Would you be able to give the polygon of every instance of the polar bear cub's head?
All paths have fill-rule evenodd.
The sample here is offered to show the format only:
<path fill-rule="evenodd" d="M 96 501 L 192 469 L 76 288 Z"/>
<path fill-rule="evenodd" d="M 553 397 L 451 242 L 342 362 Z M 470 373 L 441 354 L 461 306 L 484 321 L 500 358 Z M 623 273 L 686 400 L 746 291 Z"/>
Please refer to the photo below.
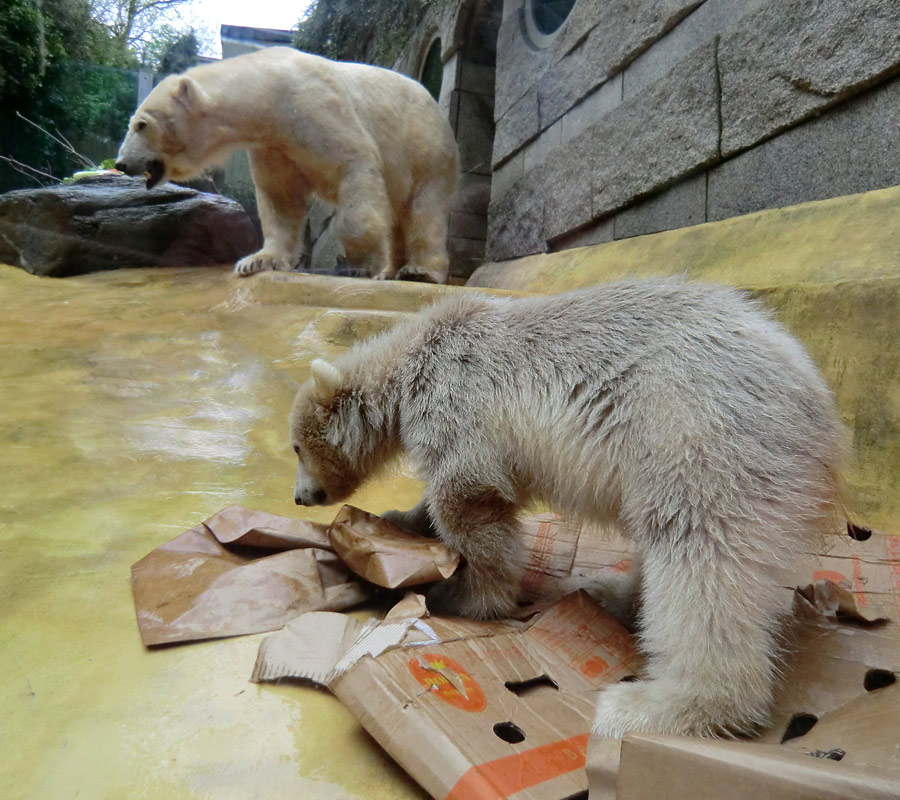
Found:
<path fill-rule="evenodd" d="M 147 175 L 147 189 L 168 180 L 187 180 L 197 176 L 206 164 L 203 122 L 210 99 L 202 87 L 188 75 L 168 76 L 156 86 L 132 116 L 127 133 L 117 156 L 116 168 L 129 175 Z"/>
<path fill-rule="evenodd" d="M 291 444 L 298 458 L 294 497 L 298 505 L 324 505 L 342 501 L 354 491 L 365 476 L 357 459 L 353 457 L 356 447 L 348 438 L 348 421 L 357 417 L 358 410 L 352 406 L 359 401 L 357 395 L 345 384 L 344 375 L 339 368 L 321 359 L 314 359 L 311 365 L 311 377 L 297 392 L 290 415 Z"/>

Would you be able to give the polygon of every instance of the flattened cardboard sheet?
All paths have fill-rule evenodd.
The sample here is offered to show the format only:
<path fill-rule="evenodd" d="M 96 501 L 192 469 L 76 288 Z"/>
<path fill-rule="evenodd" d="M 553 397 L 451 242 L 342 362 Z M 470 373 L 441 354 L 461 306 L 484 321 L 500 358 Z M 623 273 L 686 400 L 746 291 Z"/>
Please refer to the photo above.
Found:
<path fill-rule="evenodd" d="M 762 800 L 896 800 L 900 794 L 899 777 L 874 769 L 842 764 L 828 759 L 812 757 L 783 747 L 752 742 L 730 742 L 674 737 L 627 734 L 622 744 L 616 800 Z M 591 791 L 591 800 L 603 800 L 604 796 Z"/>
<path fill-rule="evenodd" d="M 859 614 L 869 619 L 886 618 L 895 622 L 900 621 L 900 536 L 848 524 L 841 532 L 825 537 L 820 550 L 810 554 L 813 562 L 809 573 L 794 575 L 793 586 L 803 586 L 823 580 L 842 586 L 853 595 Z"/>
<path fill-rule="evenodd" d="M 296 660 L 288 674 L 325 682 L 373 737 L 434 797 L 468 800 L 509 797 L 518 800 L 559 800 L 587 789 L 584 763 L 596 688 L 633 674 L 639 662 L 630 635 L 584 593 L 575 593 L 559 601 L 528 623 L 506 622 L 488 623 L 449 618 L 393 615 L 373 628 L 357 631 L 352 657 L 341 656 L 327 673 L 323 664 L 295 639 L 293 650 Z M 271 668 L 277 658 L 283 672 L 285 649 L 267 644 L 286 637 L 283 631 L 264 641 L 254 674 L 257 679 L 276 677 L 280 670 Z M 333 626 L 331 641 L 347 641 L 347 628 L 318 614 L 306 614 L 305 638 L 321 636 L 326 627 Z"/>
<path fill-rule="evenodd" d="M 604 571 L 625 572 L 631 563 L 633 545 L 613 528 L 603 528 L 575 522 L 552 513 L 541 513 L 522 519 L 520 525 L 522 546 L 526 555 L 522 586 L 524 599 L 557 599 L 576 590 L 582 577 L 593 577 Z"/>

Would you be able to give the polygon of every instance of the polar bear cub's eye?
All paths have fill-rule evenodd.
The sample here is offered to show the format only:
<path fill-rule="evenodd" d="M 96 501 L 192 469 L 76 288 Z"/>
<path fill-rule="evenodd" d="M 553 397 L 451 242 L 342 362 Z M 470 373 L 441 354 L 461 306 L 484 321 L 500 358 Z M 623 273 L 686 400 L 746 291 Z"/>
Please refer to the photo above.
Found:
<path fill-rule="evenodd" d="M 146 122 L 142 120 L 137 122 L 135 128 L 137 131 L 141 131 L 145 129 L 146 127 Z"/>

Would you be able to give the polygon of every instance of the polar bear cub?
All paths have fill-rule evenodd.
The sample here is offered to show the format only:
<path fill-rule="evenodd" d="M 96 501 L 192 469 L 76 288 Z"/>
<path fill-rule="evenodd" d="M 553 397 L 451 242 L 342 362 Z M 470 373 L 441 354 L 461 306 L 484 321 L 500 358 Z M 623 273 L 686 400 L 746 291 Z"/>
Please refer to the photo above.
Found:
<path fill-rule="evenodd" d="M 117 168 L 130 175 L 148 174 L 147 188 L 169 180 L 184 180 L 197 176 L 205 167 L 221 162 L 235 149 L 247 149 L 264 237 L 263 248 L 236 263 L 236 272 L 245 276 L 264 269 L 294 269 L 303 257 L 305 219 L 311 194 L 336 207 L 335 230 L 349 261 L 379 279 L 396 277 L 402 265 L 402 277 L 444 283 L 448 276 L 447 233 L 451 198 L 458 181 L 458 151 L 449 123 L 425 88 L 399 73 L 363 64 L 336 62 L 282 46 L 189 69 L 184 75 L 167 77 L 150 93 L 134 114 L 117 158 Z"/>
<path fill-rule="evenodd" d="M 307 505 L 340 502 L 401 447 L 409 453 L 428 486 L 421 504 L 409 512 L 390 512 L 395 521 L 438 538 L 465 557 L 464 568 L 428 592 L 429 609 L 484 618 L 509 614 L 515 607 L 522 567 L 517 538 L 517 513 L 536 499 L 584 519 L 618 523 L 633 540 L 637 558 L 632 576 L 606 594 L 613 607 L 638 606 L 637 627 L 647 660 L 643 681 L 613 685 L 599 694 L 594 731 L 614 737 L 629 731 L 706 735 L 750 730 L 766 722 L 775 676 L 777 623 L 788 594 L 778 585 L 777 570 L 792 563 L 823 527 L 834 522 L 842 437 L 832 396 L 803 348 L 754 302 L 728 288 L 661 279 L 616 283 L 552 297 L 509 299 L 462 293 L 349 350 L 333 364 L 314 360 L 311 379 L 299 389 L 290 416 L 290 440 L 298 456 L 295 501 Z"/>

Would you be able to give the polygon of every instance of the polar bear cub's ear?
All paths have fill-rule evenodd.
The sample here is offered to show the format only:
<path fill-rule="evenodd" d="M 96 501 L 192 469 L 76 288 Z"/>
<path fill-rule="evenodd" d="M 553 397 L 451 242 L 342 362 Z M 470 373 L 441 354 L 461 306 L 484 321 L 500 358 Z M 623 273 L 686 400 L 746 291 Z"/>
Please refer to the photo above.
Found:
<path fill-rule="evenodd" d="M 312 377 L 317 397 L 321 400 L 326 400 L 332 397 L 340 387 L 343 379 L 340 369 L 323 359 L 317 358 L 311 362 L 311 369 Z"/>
<path fill-rule="evenodd" d="M 174 99 L 188 111 L 200 111 L 206 107 L 209 96 L 201 86 L 194 80 L 185 74 L 179 77 L 174 90 Z"/>

